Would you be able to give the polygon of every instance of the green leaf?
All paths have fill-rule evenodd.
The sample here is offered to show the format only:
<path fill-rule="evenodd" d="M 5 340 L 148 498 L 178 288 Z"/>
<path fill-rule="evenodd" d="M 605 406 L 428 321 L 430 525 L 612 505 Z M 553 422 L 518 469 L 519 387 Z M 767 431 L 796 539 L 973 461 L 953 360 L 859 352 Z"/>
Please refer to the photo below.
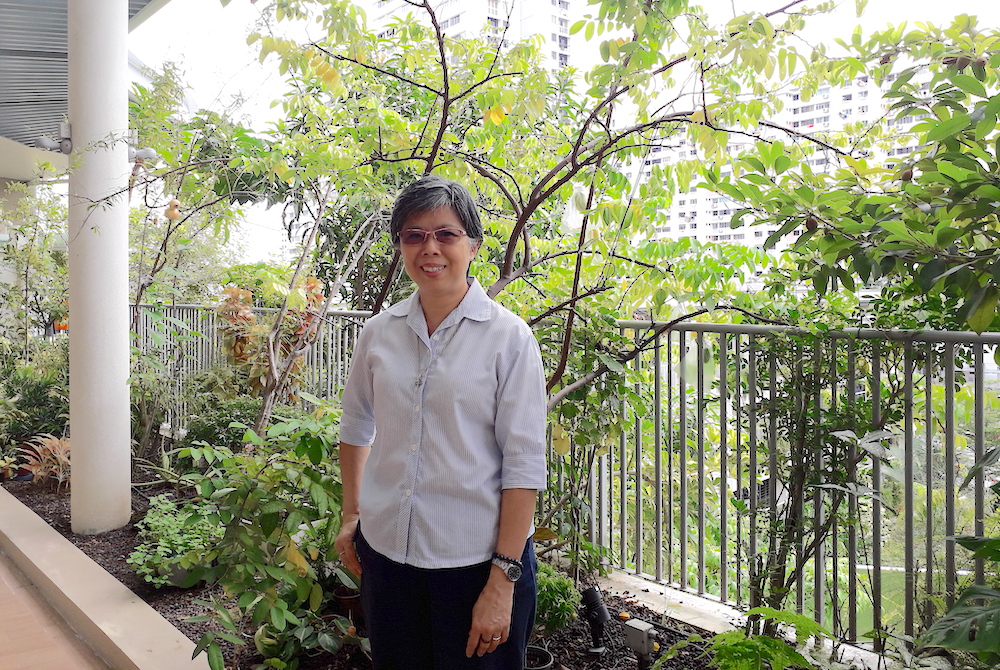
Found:
<path fill-rule="evenodd" d="M 331 654 L 335 654 L 342 648 L 342 643 L 340 639 L 327 632 L 321 632 L 317 638 L 317 642 L 322 649 Z"/>
<path fill-rule="evenodd" d="M 973 558 L 986 560 L 994 562 L 1000 563 L 1000 538 L 993 538 L 977 536 L 958 536 L 954 538 L 956 542 L 964 548 L 973 552 Z M 1000 453 L 1000 450 L 994 448 L 993 452 Z"/>
<path fill-rule="evenodd" d="M 611 371 L 619 373 L 624 371 L 624 367 L 616 358 L 604 353 L 599 353 L 598 357 Z"/>
<path fill-rule="evenodd" d="M 208 647 L 208 659 L 211 670 L 225 670 L 225 665 L 223 655 L 221 649 L 218 644 L 214 643 Z"/>
<path fill-rule="evenodd" d="M 963 229 L 949 226 L 945 224 L 941 224 L 935 228 L 935 236 L 938 246 L 943 248 L 950 245 L 964 233 Z"/>
<path fill-rule="evenodd" d="M 984 457 L 978 462 L 972 466 L 960 487 L 960 490 L 963 490 L 971 484 L 978 474 L 996 463 L 1000 458 L 1000 447 L 995 447 L 984 454 Z M 1000 347 L 998 347 L 996 352 L 1000 352 Z"/>
<path fill-rule="evenodd" d="M 979 585 L 971 587 L 964 592 L 956 605 L 943 617 L 937 621 L 920 637 L 919 642 L 924 646 L 933 646 L 956 650 L 964 650 L 974 652 L 1000 653 L 1000 592 Z M 969 604 L 981 599 L 985 604 Z"/>
<path fill-rule="evenodd" d="M 952 82 L 964 91 L 972 95 L 983 97 L 987 97 L 987 92 L 983 84 L 974 77 L 969 75 L 956 75 L 952 77 Z"/>
<path fill-rule="evenodd" d="M 923 266 L 920 270 L 917 278 L 919 286 L 925 293 L 930 291 L 937 282 L 938 278 L 947 270 L 947 262 L 940 258 L 934 258 Z"/>
<path fill-rule="evenodd" d="M 995 318 L 997 305 L 1000 294 L 997 289 L 991 286 L 985 292 L 979 303 L 967 320 L 969 327 L 977 333 L 981 333 L 988 329 Z"/>
<path fill-rule="evenodd" d="M 953 117 L 949 118 L 940 121 L 926 134 L 926 142 L 936 142 L 955 135 L 968 126 L 970 122 L 968 115 L 964 114 L 957 114 Z"/>
<path fill-rule="evenodd" d="M 317 612 L 322 604 L 323 590 L 319 583 L 314 583 L 311 589 L 309 599 L 309 606 L 312 611 Z"/>

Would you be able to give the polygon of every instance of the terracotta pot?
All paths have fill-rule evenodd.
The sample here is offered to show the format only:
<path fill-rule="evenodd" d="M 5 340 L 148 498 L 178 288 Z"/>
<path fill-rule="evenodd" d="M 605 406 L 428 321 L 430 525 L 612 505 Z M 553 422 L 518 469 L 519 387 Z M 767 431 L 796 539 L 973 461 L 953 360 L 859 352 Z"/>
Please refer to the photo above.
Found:
<path fill-rule="evenodd" d="M 524 666 L 525 670 L 548 670 L 552 668 L 554 663 L 554 657 L 548 650 L 542 647 L 533 645 L 528 645 L 526 649 L 525 660 Z"/>

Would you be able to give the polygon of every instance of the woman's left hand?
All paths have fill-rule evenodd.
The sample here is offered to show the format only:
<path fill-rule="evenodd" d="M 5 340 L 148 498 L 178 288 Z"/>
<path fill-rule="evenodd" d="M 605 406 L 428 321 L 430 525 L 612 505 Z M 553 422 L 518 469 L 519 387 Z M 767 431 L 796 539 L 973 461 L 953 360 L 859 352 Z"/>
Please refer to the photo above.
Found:
<path fill-rule="evenodd" d="M 466 649 L 466 656 L 471 658 L 474 653 L 480 656 L 493 651 L 509 637 L 512 613 L 514 584 L 508 580 L 501 570 L 495 566 L 491 566 L 491 574 L 473 609 L 471 626 Z"/>

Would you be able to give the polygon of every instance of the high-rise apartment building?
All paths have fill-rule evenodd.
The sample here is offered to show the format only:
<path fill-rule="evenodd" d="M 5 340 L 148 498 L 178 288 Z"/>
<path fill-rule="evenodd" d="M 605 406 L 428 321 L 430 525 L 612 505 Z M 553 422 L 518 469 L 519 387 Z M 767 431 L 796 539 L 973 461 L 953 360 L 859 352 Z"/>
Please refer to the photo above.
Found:
<path fill-rule="evenodd" d="M 542 51 L 547 69 L 556 69 L 574 64 L 573 51 L 574 42 L 582 42 L 582 37 L 570 37 L 569 27 L 577 20 L 583 0 L 435 0 L 432 4 L 439 23 L 446 34 L 455 37 L 471 37 L 485 34 L 491 41 L 502 46 L 509 46 L 523 39 L 539 35 L 544 39 Z M 409 14 L 422 19 L 426 13 L 403 0 L 356 0 L 356 4 L 366 12 L 369 29 L 384 35 L 391 29 L 390 22 Z"/>
<path fill-rule="evenodd" d="M 850 123 L 875 121 L 884 115 L 889 102 L 883 97 L 892 79 L 881 88 L 866 76 L 861 76 L 841 87 L 822 87 L 808 100 L 804 100 L 798 91 L 784 93 L 784 109 L 771 119 L 778 124 L 803 134 L 836 132 Z M 657 238 L 677 239 L 688 236 L 702 242 L 718 242 L 760 246 L 777 228 L 773 226 L 745 226 L 735 229 L 729 227 L 732 215 L 739 205 L 723 195 L 706 189 L 693 188 L 676 194 L 670 207 L 662 213 L 656 225 Z M 650 178 L 656 165 L 669 165 L 688 160 L 697 160 L 700 154 L 696 147 L 684 136 L 660 146 L 652 147 L 643 160 L 637 161 L 624 170 L 630 178 L 644 181 Z M 807 160 L 814 172 L 826 171 L 837 166 L 834 157 L 818 150 Z M 915 149 L 912 139 L 882 155 L 886 163 L 890 166 Z M 735 156 L 752 146 L 745 138 L 732 136 L 726 153 Z M 896 118 L 889 116 L 889 127 L 907 127 L 916 121 L 911 117 Z M 731 167 L 723 167 L 723 176 L 731 174 Z M 793 238 L 789 236 L 779 248 L 786 246 Z"/>

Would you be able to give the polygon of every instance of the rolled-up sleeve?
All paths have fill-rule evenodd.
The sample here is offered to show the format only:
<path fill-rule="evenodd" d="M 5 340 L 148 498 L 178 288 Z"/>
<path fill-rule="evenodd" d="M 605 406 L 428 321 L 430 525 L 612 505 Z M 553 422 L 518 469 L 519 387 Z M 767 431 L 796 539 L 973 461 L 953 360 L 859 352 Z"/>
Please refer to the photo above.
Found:
<path fill-rule="evenodd" d="M 363 329 L 355 345 L 347 381 L 342 398 L 342 416 L 340 424 L 340 441 L 357 446 L 369 446 L 374 442 L 376 430 L 374 416 L 374 404 L 373 381 L 371 370 L 368 360 L 368 353 L 371 343 L 371 321 Z"/>
<path fill-rule="evenodd" d="M 516 488 L 543 490 L 547 487 L 545 447 L 546 421 L 546 402 L 545 381 L 539 347 L 529 327 L 521 321 L 518 333 L 502 362 L 502 368 L 498 371 L 497 404 L 495 431 L 497 442 L 503 454 L 501 484 L 503 489 Z"/>

